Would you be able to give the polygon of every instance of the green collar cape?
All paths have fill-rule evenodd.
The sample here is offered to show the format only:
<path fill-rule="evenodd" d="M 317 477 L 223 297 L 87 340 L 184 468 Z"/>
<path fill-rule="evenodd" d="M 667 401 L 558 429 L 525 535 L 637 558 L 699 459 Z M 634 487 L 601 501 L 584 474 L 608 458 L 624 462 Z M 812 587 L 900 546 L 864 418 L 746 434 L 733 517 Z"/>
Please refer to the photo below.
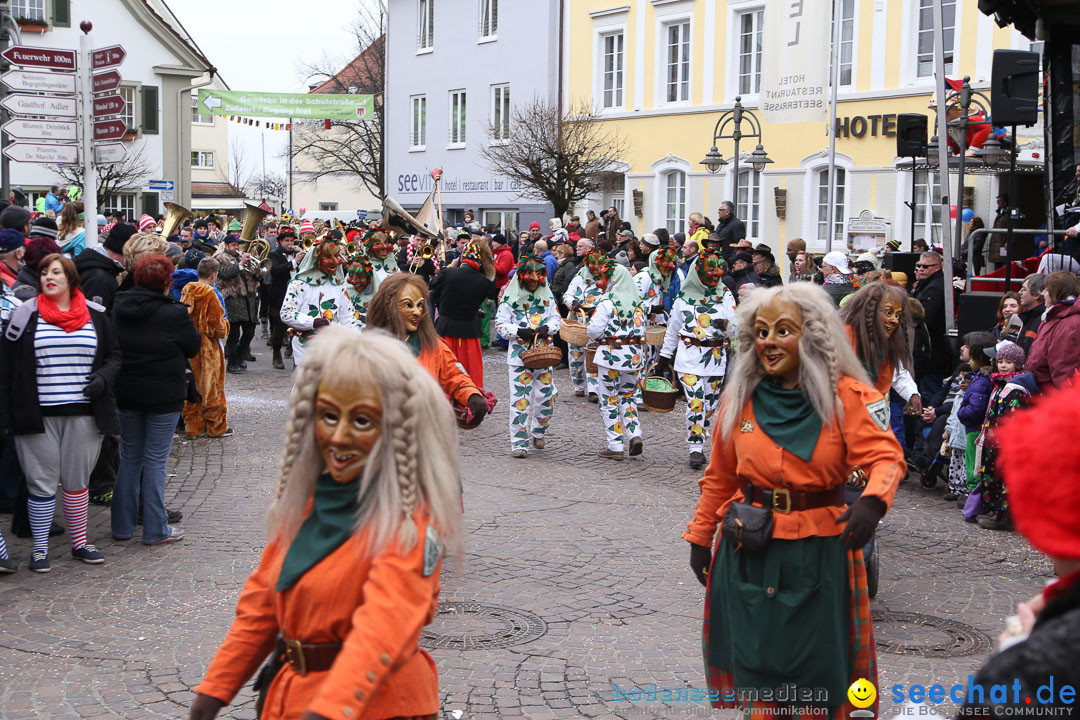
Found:
<path fill-rule="evenodd" d="M 353 535 L 357 509 L 360 503 L 358 495 L 358 480 L 347 483 L 338 483 L 327 473 L 318 477 L 314 494 L 312 509 L 288 549 L 279 574 L 276 590 L 281 592 L 290 588 L 307 572 L 348 540 Z"/>
<path fill-rule="evenodd" d="M 760 381 L 753 393 L 753 413 L 759 427 L 775 442 L 804 461 L 809 462 L 813 454 L 822 429 L 822 420 L 801 389 L 786 389 L 766 377 Z"/>
<path fill-rule="evenodd" d="M 637 286 L 627 268 L 617 263 L 612 263 L 612 270 L 607 288 L 601 297 L 601 300 L 607 299 L 612 301 L 616 313 L 620 320 L 625 322 L 633 319 L 637 308 L 641 306 L 642 302 Z"/>
<path fill-rule="evenodd" d="M 648 268 L 648 272 L 654 286 L 660 296 L 665 296 L 669 289 L 674 275 L 674 271 L 666 277 L 663 276 L 656 262 L 657 259 L 667 248 L 660 248 L 649 255 Z"/>
<path fill-rule="evenodd" d="M 319 269 L 318 263 L 320 243 L 311 247 L 305 254 L 294 279 L 309 285 L 321 285 L 325 284 L 342 285 L 345 281 L 341 263 L 337 267 L 333 275 L 328 276 Z"/>
<path fill-rule="evenodd" d="M 510 280 L 503 295 L 503 302 L 507 302 L 514 310 L 525 311 L 539 304 L 555 303 L 555 298 L 546 282 L 538 286 L 534 292 L 530 292 L 519 283 L 519 276 L 517 272 Z"/>
<path fill-rule="evenodd" d="M 682 284 L 678 297 L 691 306 L 697 306 L 715 303 L 722 298 L 727 289 L 723 282 L 718 282 L 716 287 L 711 288 L 706 286 L 699 277 L 698 268 L 700 256 L 691 263 L 686 273 L 686 279 Z"/>

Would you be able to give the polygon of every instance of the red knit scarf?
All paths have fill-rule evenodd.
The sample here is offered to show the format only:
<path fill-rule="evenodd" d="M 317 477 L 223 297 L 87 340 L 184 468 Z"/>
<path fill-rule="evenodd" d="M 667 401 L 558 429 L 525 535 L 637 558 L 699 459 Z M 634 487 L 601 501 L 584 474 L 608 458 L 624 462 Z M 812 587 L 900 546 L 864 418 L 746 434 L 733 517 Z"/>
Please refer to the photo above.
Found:
<path fill-rule="evenodd" d="M 70 309 L 66 311 L 61 311 L 52 300 L 44 294 L 38 294 L 37 305 L 40 316 L 44 321 L 61 328 L 68 334 L 84 327 L 91 320 L 85 297 L 81 290 L 75 289 L 71 294 L 71 300 Z"/>

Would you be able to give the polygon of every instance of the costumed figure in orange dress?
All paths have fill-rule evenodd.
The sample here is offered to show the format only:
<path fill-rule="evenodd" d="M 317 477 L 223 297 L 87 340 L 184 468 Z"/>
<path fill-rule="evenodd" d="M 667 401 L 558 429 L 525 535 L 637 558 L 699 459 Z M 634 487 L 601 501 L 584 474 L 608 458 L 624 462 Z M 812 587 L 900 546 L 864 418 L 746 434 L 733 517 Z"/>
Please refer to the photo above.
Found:
<path fill-rule="evenodd" d="M 190 711 L 190 720 L 212 720 L 269 656 L 270 660 L 256 682 L 261 720 L 343 720 L 436 717 L 440 704 L 435 662 L 417 644 L 422 630 L 434 618 L 440 587 L 439 574 L 444 548 L 459 545 L 460 503 L 453 422 L 440 388 L 402 345 L 385 333 L 328 326 L 310 341 L 293 390 L 280 482 L 268 518 L 269 542 L 240 595 L 234 623 L 212 660 Z"/>
<path fill-rule="evenodd" d="M 724 391 L 711 454 L 694 517 L 683 537 L 691 543 L 691 567 L 706 590 L 703 640 L 710 699 L 715 707 L 740 708 L 751 718 L 773 717 L 779 705 L 793 717 L 848 717 L 847 688 L 860 677 L 877 684 L 876 661 L 862 548 L 873 536 L 906 470 L 901 448 L 889 429 L 888 403 L 873 386 L 850 345 L 831 299 L 820 287 L 806 282 L 751 292 L 738 308 L 738 356 Z M 861 467 L 868 481 L 860 498 L 845 511 L 843 488 L 853 466 Z"/>

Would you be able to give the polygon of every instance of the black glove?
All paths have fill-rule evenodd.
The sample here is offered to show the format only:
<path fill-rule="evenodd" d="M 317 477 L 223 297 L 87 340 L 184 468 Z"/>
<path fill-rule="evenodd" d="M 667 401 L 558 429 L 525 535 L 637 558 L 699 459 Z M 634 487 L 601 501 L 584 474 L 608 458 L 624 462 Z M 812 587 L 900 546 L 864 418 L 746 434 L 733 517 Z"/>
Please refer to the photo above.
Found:
<path fill-rule="evenodd" d="M 542 325 L 536 329 L 536 336 L 539 338 L 545 338 L 549 337 L 550 333 L 549 329 L 547 325 Z"/>
<path fill-rule="evenodd" d="M 672 358 L 660 355 L 655 363 L 654 372 L 659 375 L 670 373 L 672 366 Z"/>
<path fill-rule="evenodd" d="M 712 560 L 710 548 L 691 543 L 691 548 L 690 565 L 696 577 L 704 587 L 707 583 L 707 577 Z"/>
<path fill-rule="evenodd" d="M 848 548 L 853 549 L 864 547 L 873 537 L 879 522 L 887 510 L 884 504 L 879 498 L 870 496 L 862 496 L 853 504 L 838 518 L 838 522 L 847 522 L 846 526 L 840 536 Z"/>
<path fill-rule="evenodd" d="M 330 321 L 324 317 L 318 317 L 313 320 L 313 331 L 317 331 L 322 328 L 330 326 Z"/>
<path fill-rule="evenodd" d="M 537 334 L 537 330 L 530 328 L 519 328 L 517 332 L 517 337 L 526 342 L 532 342 Z"/>
<path fill-rule="evenodd" d="M 576 313 L 581 307 L 581 302 L 576 300 L 571 303 L 570 308 L 571 311 Z"/>
<path fill-rule="evenodd" d="M 189 716 L 189 720 L 213 720 L 225 703 L 218 699 L 204 694 L 198 694 L 195 700 L 190 707 Z"/>
<path fill-rule="evenodd" d="M 468 407 L 472 411 L 474 418 L 478 421 L 485 417 L 488 411 L 486 402 L 484 398 L 481 394 L 473 394 L 468 398 L 467 403 Z"/>
<path fill-rule="evenodd" d="M 92 400 L 97 398 L 103 394 L 107 387 L 107 383 L 104 377 L 98 373 L 93 373 L 86 376 L 87 384 L 82 392 L 87 398 Z"/>
<path fill-rule="evenodd" d="M 712 326 L 716 329 L 722 331 L 726 331 L 728 326 L 728 320 L 723 318 L 717 318 L 712 321 Z"/>

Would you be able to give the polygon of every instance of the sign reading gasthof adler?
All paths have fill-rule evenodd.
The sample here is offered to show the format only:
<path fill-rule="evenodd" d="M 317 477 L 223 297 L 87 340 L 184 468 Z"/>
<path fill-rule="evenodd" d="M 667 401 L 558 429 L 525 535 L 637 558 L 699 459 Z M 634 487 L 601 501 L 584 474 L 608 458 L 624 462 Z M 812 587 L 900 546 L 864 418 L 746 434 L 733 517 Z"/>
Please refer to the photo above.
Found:
<path fill-rule="evenodd" d="M 825 121 L 827 116 L 829 79 L 830 0 L 774 0 L 766 4 L 764 19 L 764 46 L 760 93 L 760 109 L 769 123 Z"/>

